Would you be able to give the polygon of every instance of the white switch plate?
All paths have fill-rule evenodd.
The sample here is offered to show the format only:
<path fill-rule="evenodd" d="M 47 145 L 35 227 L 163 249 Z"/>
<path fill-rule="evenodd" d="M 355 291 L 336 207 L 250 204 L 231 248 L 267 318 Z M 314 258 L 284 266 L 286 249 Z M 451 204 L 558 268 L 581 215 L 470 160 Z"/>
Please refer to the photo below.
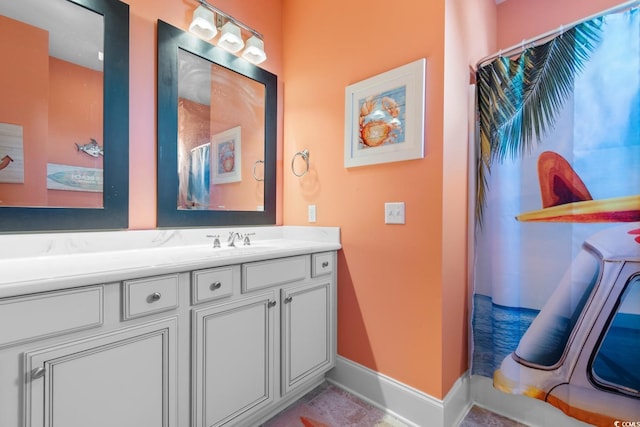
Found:
<path fill-rule="evenodd" d="M 317 218 L 316 217 L 316 205 L 308 205 L 308 222 L 312 223 L 316 222 Z"/>
<path fill-rule="evenodd" d="M 405 224 L 405 202 L 393 202 L 391 203 L 385 203 L 385 224 Z"/>

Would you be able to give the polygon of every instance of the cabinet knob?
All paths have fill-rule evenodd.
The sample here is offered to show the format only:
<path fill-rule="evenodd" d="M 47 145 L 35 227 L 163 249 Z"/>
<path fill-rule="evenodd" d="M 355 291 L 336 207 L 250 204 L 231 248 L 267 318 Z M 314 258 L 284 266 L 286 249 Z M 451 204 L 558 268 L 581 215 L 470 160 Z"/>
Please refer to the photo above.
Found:
<path fill-rule="evenodd" d="M 221 282 L 217 281 L 215 282 L 213 282 L 210 286 L 211 291 L 221 288 L 222 285 Z"/>
<path fill-rule="evenodd" d="M 150 302 L 154 302 L 160 300 L 161 298 L 161 293 L 159 292 L 154 292 L 149 296 L 149 300 Z"/>
<path fill-rule="evenodd" d="M 322 261 L 322 268 L 325 268 L 329 266 L 329 262 L 328 261 L 324 261 L 323 263 Z"/>
<path fill-rule="evenodd" d="M 284 303 L 287 304 L 292 302 L 292 298 L 290 295 L 288 298 L 287 296 L 284 300 Z"/>
<path fill-rule="evenodd" d="M 268 306 L 270 308 L 274 307 L 277 304 L 276 301 L 269 301 Z"/>
<path fill-rule="evenodd" d="M 46 371 L 44 367 L 40 367 L 33 369 L 31 372 L 31 379 L 34 380 L 44 376 L 44 375 Z"/>

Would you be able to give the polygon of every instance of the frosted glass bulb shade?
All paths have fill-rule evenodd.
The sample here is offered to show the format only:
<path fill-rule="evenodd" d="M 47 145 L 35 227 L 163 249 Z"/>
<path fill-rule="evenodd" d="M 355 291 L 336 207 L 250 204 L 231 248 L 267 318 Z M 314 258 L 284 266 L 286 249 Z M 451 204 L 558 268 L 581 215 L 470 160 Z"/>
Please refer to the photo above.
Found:
<path fill-rule="evenodd" d="M 255 36 L 251 36 L 247 41 L 245 50 L 243 52 L 242 57 L 252 63 L 257 64 L 261 63 L 266 60 L 266 54 L 264 50 L 264 42 L 259 38 Z"/>
<path fill-rule="evenodd" d="M 210 40 L 217 34 L 217 30 L 213 22 L 214 16 L 213 12 L 201 5 L 194 10 L 193 19 L 189 27 L 189 32 L 190 32 L 206 40 Z"/>
<path fill-rule="evenodd" d="M 244 47 L 244 43 L 241 36 L 241 32 L 240 28 L 236 25 L 229 21 L 222 26 L 221 30 L 221 34 L 220 38 L 218 42 L 218 46 L 223 48 L 230 52 L 235 53 L 239 51 Z"/>

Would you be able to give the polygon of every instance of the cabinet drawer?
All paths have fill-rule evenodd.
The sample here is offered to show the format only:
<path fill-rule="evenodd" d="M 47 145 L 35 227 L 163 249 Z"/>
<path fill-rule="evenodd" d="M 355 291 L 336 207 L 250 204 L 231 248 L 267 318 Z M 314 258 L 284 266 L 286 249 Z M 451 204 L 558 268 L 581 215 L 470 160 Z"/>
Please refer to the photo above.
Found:
<path fill-rule="evenodd" d="M 233 292 L 233 288 L 234 270 L 230 265 L 229 267 L 201 270 L 192 272 L 192 302 L 194 305 L 202 302 L 230 296 Z"/>
<path fill-rule="evenodd" d="M 8 298 L 0 301 L 0 348 L 19 343 L 59 335 L 102 325 L 103 321 L 103 289 L 101 285 L 87 288 L 80 288 L 67 291 L 61 291 L 16 298 Z"/>
<path fill-rule="evenodd" d="M 300 256 L 243 264 L 242 279 L 242 291 L 245 292 L 305 279 L 307 276 L 309 255 Z"/>
<path fill-rule="evenodd" d="M 178 288 L 179 278 L 178 274 L 125 281 L 123 284 L 123 319 L 127 319 L 134 318 L 154 313 L 175 309 L 178 305 Z"/>
<path fill-rule="evenodd" d="M 334 265 L 333 254 L 331 251 L 326 253 L 320 253 L 312 255 L 312 277 L 315 277 L 331 273 L 334 269 Z"/>

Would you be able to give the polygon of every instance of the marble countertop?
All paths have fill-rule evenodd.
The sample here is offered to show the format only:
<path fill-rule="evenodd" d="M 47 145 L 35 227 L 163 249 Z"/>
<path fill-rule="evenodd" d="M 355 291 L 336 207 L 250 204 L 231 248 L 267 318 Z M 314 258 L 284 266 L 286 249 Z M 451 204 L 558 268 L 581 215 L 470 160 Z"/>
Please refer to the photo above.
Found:
<path fill-rule="evenodd" d="M 341 249 L 340 234 L 338 227 L 303 227 L 275 226 L 264 227 L 123 231 L 76 233 L 0 235 L 0 297 L 4 297 L 94 284 L 115 282 L 133 278 L 166 274 L 261 260 Z M 244 247 L 242 240 L 233 247 L 226 247 L 227 237 L 231 231 L 250 235 L 252 245 Z M 214 249 L 211 235 L 219 235 L 222 247 Z"/>

